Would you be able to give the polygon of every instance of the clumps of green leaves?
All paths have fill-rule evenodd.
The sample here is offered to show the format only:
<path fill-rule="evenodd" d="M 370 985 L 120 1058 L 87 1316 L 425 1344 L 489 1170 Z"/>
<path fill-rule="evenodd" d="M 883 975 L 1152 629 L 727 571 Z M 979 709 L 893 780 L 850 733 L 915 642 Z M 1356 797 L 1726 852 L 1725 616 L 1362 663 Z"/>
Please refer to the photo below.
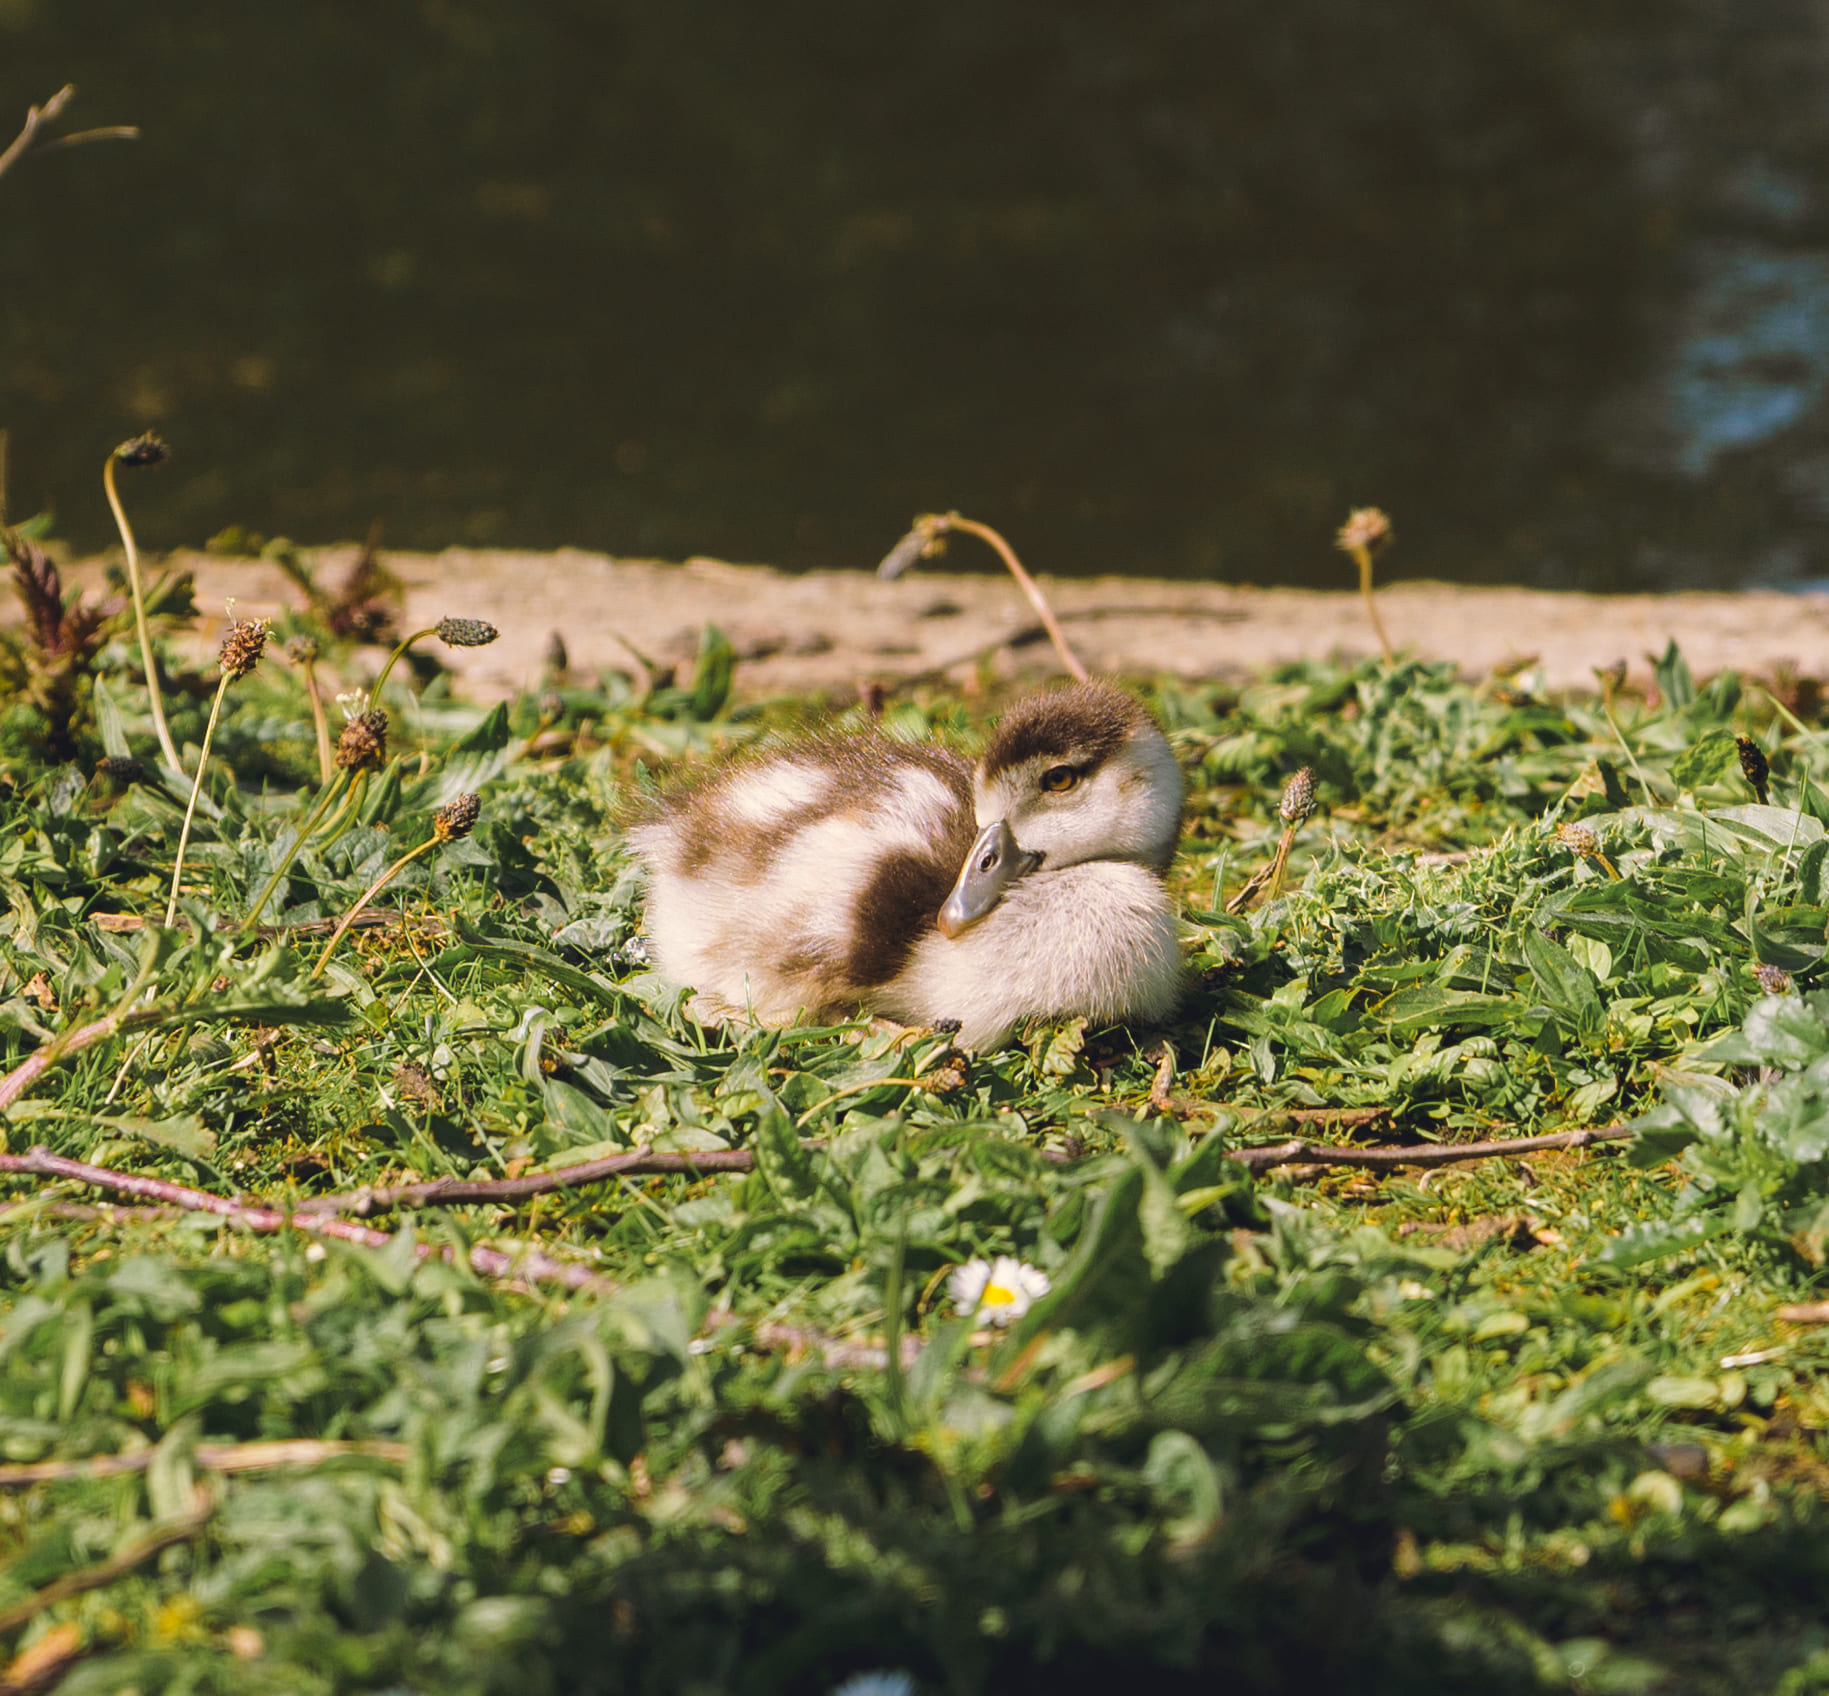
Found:
<path fill-rule="evenodd" d="M 1190 837 L 1179 868 L 1197 976 L 1166 1033 L 1041 1026 L 1000 1054 L 959 1056 L 938 1033 L 707 1030 L 641 956 L 641 893 L 611 820 L 661 766 L 807 715 L 804 704 L 730 710 L 730 645 L 712 630 L 683 681 L 649 664 L 481 711 L 433 687 L 349 768 L 316 773 L 303 671 L 262 665 L 226 697 L 187 860 L 186 927 L 128 929 L 165 895 L 183 801 L 152 785 L 33 772 L 0 838 L 0 1072 L 118 1011 L 145 1014 L 64 1053 L 12 1106 L 11 1140 L 170 1183 L 305 1205 L 401 1183 L 499 1179 L 647 1147 L 705 1162 L 698 1170 L 367 1221 L 400 1231 L 385 1250 L 91 1206 L 95 1197 L 21 1178 L 0 1221 L 0 1404 L 9 1464 L 76 1467 L 0 1502 L 1 1609 L 182 1527 L 167 1551 L 37 1612 L 7 1647 L 74 1625 L 93 1689 L 250 1688 L 264 1679 L 351 1689 L 829 1689 L 866 1668 L 905 1666 L 919 1689 L 1001 1689 L 1135 1677 L 1244 1688 L 1742 1690 L 1809 1668 L 1821 1580 L 1822 1345 L 1775 1316 L 1814 1290 L 1818 1163 L 1806 1157 L 1829 885 L 1815 740 L 1664 657 L 1657 694 L 1552 702 L 1524 675 L 1482 690 L 1421 664 L 1291 667 L 1233 694 L 1164 685 L 1155 700 L 1190 765 Z M 1641 1144 L 1681 1178 L 1604 1153 L 1491 1163 L 1381 1181 L 1283 1169 L 1255 1183 L 1233 1152 L 1290 1135 L 1443 1141 L 1604 1124 L 1684 1089 L 1716 1103 L 1722 1134 Z M 479 1282 L 461 1251 L 476 1243 L 563 1259 L 615 1288 L 563 1297 Z M 984 715 L 941 695 L 883 703 L 891 732 L 971 746 Z M 999 1327 L 953 1290 L 961 1266 L 1025 1265 L 1028 1310 Z M 1249 915 L 1222 910 L 1247 873 L 1281 858 L 1286 879 Z M 1769 752 L 1768 804 L 1748 804 L 1736 735 Z M 152 738 L 104 687 L 121 761 Z M 267 747 L 287 750 L 289 783 L 234 782 Z M 89 1476 L 94 1455 L 146 1455 L 145 1471 Z M 1620 1246 L 1673 1225 L 1654 1258 L 1629 1267 Z M 281 1469 L 249 1445 L 304 1443 Z"/>

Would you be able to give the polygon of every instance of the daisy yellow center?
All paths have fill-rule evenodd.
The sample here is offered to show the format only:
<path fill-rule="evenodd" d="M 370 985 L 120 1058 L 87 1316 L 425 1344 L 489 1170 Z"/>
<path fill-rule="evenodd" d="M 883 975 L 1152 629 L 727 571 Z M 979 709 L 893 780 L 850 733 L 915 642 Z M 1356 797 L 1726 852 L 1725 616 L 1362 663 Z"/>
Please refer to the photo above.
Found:
<path fill-rule="evenodd" d="M 982 1306 L 998 1306 L 1012 1304 L 1016 1299 L 1015 1292 L 1005 1287 L 992 1283 L 987 1283 L 980 1300 Z"/>

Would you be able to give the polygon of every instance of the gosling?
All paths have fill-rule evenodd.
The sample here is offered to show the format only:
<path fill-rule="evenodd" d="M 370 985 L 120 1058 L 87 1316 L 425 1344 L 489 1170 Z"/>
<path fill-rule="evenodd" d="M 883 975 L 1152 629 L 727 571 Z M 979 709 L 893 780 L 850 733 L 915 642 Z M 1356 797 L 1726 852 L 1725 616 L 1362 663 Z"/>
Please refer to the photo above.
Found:
<path fill-rule="evenodd" d="M 1083 1016 L 1101 1023 L 1160 1023 L 1174 1010 L 1183 977 L 1176 922 L 1164 878 L 1179 836 L 1184 786 L 1165 735 L 1140 702 L 1113 685 L 1089 681 L 1018 703 L 997 727 L 975 769 L 948 753 L 871 734 L 814 738 L 730 764 L 658 797 L 627 831 L 649 881 L 647 928 L 654 960 L 663 977 L 695 989 L 694 1013 L 711 1023 L 753 1020 L 771 1027 L 873 1014 L 911 1025 L 957 1024 L 959 1045 L 981 1051 L 1001 1045 L 1022 1018 Z"/>

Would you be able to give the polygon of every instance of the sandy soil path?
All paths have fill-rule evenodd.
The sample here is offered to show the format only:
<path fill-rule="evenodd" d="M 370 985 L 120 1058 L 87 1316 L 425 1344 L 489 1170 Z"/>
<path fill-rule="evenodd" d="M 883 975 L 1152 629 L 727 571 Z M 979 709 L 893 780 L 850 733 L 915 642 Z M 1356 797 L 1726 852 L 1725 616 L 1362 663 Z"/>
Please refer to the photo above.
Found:
<path fill-rule="evenodd" d="M 618 637 L 662 664 L 689 664 L 706 621 L 720 625 L 739 651 L 738 688 L 747 696 L 817 689 L 850 696 L 861 680 L 895 681 L 930 672 L 968 678 L 986 652 L 1000 673 L 1046 674 L 1058 668 L 1026 602 L 1003 575 L 921 570 L 893 584 L 857 572 L 797 575 L 703 559 L 674 564 L 565 550 L 537 553 L 453 548 L 437 554 L 388 553 L 384 563 L 405 585 L 406 629 L 432 624 L 445 615 L 487 619 L 503 633 L 488 649 L 439 650 L 472 696 L 495 697 L 537 682 L 553 633 L 561 635 L 574 668 L 629 667 Z M 1424 657 L 1454 660 L 1471 677 L 1536 656 L 1551 689 L 1591 688 L 1594 669 L 1625 659 L 1637 677 L 1648 676 L 1647 656 L 1675 636 L 1699 675 L 1730 667 L 1758 675 L 1785 666 L 1829 676 L 1829 596 L 1761 592 L 1611 597 L 1403 582 L 1379 593 L 1393 642 Z M 1094 671 L 1229 679 L 1298 657 L 1367 653 L 1376 647 L 1356 593 L 1112 578 L 1043 580 L 1075 646 Z M 195 645 L 213 651 L 229 595 L 244 617 L 296 604 L 299 593 L 272 563 L 180 551 L 171 561 L 195 572 L 204 619 Z M 356 550 L 330 547 L 315 555 L 320 582 L 338 582 Z M 102 581 L 99 561 L 67 567 L 66 579 L 92 588 Z"/>

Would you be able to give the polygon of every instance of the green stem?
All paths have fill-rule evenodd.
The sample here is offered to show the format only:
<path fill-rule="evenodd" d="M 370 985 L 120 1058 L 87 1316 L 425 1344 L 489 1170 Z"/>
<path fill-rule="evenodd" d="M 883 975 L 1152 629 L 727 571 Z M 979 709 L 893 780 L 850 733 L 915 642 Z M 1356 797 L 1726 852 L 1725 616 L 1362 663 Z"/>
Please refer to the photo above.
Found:
<path fill-rule="evenodd" d="M 435 835 L 402 856 L 382 873 L 344 915 L 319 958 L 310 975 L 314 979 L 323 972 L 340 941 L 369 902 L 401 871 L 412 861 L 438 844 L 439 838 Z"/>
<path fill-rule="evenodd" d="M 403 639 L 391 653 L 369 691 L 371 704 L 379 706 L 383 688 L 393 668 L 411 646 L 418 641 L 437 633 L 438 626 L 434 626 L 416 632 Z"/>
<path fill-rule="evenodd" d="M 331 743 L 322 695 L 316 676 L 314 662 L 307 660 L 302 665 L 312 712 L 321 784 L 329 785 L 335 772 Z"/>
<path fill-rule="evenodd" d="M 210 750 L 222 703 L 233 677 L 229 671 L 223 671 L 213 701 L 201 748 L 198 770 L 193 781 L 177 848 L 172 883 L 164 923 L 168 927 L 174 924 L 183 863 L 198 798 L 203 782 Z"/>
<path fill-rule="evenodd" d="M 354 772 L 347 790 L 335 811 L 323 826 L 325 834 L 323 846 L 328 847 L 337 840 L 355 821 L 357 814 L 351 812 L 352 806 L 359 809 L 369 774 L 367 769 Z"/>
<path fill-rule="evenodd" d="M 124 545 L 132 600 L 156 735 L 166 763 L 181 776 L 183 770 L 165 717 L 145 605 L 134 537 L 116 488 L 115 477 L 116 456 L 111 453 L 104 466 L 105 492 Z"/>
<path fill-rule="evenodd" d="M 311 811 L 300 826 L 293 842 L 284 859 L 263 887 L 243 922 L 243 929 L 252 928 L 258 921 L 261 913 L 285 877 L 329 802 L 338 791 L 342 774 L 337 772 L 323 790 Z"/>

